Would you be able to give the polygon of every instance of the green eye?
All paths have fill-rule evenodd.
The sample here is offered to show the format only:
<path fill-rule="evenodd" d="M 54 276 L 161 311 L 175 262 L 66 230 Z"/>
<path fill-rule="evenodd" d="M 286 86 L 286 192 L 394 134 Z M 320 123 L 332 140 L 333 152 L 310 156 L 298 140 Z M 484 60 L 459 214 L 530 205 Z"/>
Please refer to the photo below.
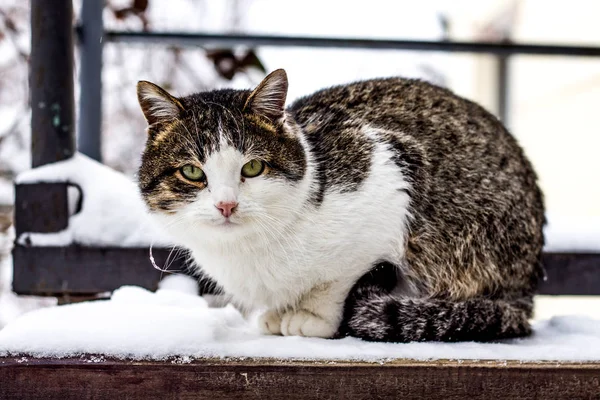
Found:
<path fill-rule="evenodd" d="M 261 174 L 264 170 L 265 165 L 263 161 L 257 160 L 251 160 L 243 166 L 241 172 L 244 177 L 251 178 L 255 177 Z"/>
<path fill-rule="evenodd" d="M 193 165 L 189 164 L 187 164 L 180 169 L 182 175 L 187 179 L 191 181 L 199 181 L 203 179 L 205 175 L 202 169 Z"/>

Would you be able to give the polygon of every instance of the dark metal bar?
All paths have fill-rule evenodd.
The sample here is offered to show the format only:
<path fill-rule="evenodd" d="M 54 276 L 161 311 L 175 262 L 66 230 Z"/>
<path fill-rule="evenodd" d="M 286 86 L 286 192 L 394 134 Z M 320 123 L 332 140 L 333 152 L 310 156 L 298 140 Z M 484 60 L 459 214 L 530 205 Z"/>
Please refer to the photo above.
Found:
<path fill-rule="evenodd" d="M 341 38 L 294 37 L 263 35 L 190 33 L 166 32 L 143 32 L 105 31 L 104 38 L 107 42 L 126 43 L 158 43 L 168 45 L 176 44 L 194 46 L 210 45 L 221 46 L 245 45 L 250 46 L 287 46 L 341 48 L 388 49 L 422 51 L 461 52 L 473 53 L 508 54 L 550 55 L 565 56 L 600 57 L 600 47 L 556 45 L 472 42 L 432 41 Z"/>
<path fill-rule="evenodd" d="M 79 34 L 81 67 L 80 80 L 81 87 L 80 96 L 80 114 L 78 130 L 79 134 L 78 147 L 79 151 L 98 161 L 101 161 L 102 85 L 101 79 L 102 69 L 102 47 L 103 24 L 102 15 L 104 2 L 95 0 L 84 0 L 82 4 L 81 19 L 82 23 Z"/>
<path fill-rule="evenodd" d="M 66 159 L 72 156 L 75 148 L 74 129 L 73 41 L 72 19 L 73 15 L 72 0 L 31 0 L 31 42 L 30 79 L 32 110 L 32 166 L 34 167 Z"/>

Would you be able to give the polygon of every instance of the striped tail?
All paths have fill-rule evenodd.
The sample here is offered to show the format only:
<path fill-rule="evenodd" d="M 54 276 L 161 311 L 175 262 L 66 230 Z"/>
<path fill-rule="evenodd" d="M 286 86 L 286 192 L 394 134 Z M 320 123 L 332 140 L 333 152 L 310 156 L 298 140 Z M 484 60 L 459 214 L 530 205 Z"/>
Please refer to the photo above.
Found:
<path fill-rule="evenodd" d="M 419 299 L 394 296 L 391 291 L 391 283 L 395 278 L 389 276 L 389 271 L 384 272 L 376 279 L 380 280 L 387 273 L 388 277 L 383 285 L 374 283 L 371 275 L 370 281 L 363 278 L 355 288 L 346 302 L 346 310 L 339 334 L 353 336 L 371 341 L 401 342 L 422 341 L 444 341 L 448 342 L 465 341 L 489 341 L 530 335 L 531 330 L 528 320 L 532 311 L 532 300 L 530 296 L 515 301 L 497 300 L 485 298 L 475 298 L 457 302 L 440 299 Z"/>

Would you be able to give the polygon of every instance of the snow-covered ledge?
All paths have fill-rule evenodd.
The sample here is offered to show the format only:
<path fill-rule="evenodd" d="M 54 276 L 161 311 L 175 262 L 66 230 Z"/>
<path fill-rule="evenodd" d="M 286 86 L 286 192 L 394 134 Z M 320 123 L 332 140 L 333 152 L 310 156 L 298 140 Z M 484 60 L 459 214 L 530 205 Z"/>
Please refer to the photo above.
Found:
<path fill-rule="evenodd" d="M 177 358 L 184 360 L 230 357 L 237 358 L 265 358 L 305 360 L 387 361 L 397 359 L 433 360 L 437 359 L 538 361 L 545 360 L 578 361 L 600 361 L 600 320 L 579 316 L 560 316 L 534 323 L 534 334 L 528 338 L 499 341 L 495 343 L 415 343 L 401 344 L 365 342 L 355 338 L 335 340 L 297 337 L 266 336 L 259 333 L 254 315 L 246 320 L 232 305 L 221 308 L 210 308 L 206 298 L 198 296 L 195 281 L 185 276 L 169 276 L 155 293 L 136 287 L 124 287 L 114 292 L 111 300 L 75 304 L 37 310 L 24 315 L 0 331 L 0 356 L 23 355 L 58 358 L 92 354 L 110 357 L 158 360 Z"/>

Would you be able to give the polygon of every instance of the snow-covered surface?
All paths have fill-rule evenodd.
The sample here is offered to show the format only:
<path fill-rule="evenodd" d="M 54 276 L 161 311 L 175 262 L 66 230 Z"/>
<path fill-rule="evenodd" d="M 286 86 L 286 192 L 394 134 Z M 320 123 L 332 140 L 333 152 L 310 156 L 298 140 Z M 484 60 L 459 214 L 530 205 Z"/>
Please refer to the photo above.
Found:
<path fill-rule="evenodd" d="M 17 319 L 0 332 L 0 355 L 21 354 L 42 357 L 62 357 L 87 354 L 144 359 L 228 357 L 265 357 L 281 359 L 386 361 L 397 358 L 426 359 L 562 360 L 581 361 L 600 360 L 600 320 L 578 316 L 560 316 L 535 323 L 535 334 L 529 338 L 492 343 L 411 343 L 407 344 L 369 343 L 353 338 L 334 340 L 294 337 L 263 336 L 258 332 L 254 315 L 246 321 L 234 307 L 210 308 L 204 299 L 196 295 L 194 286 L 185 277 L 169 277 L 170 282 L 155 293 L 136 287 L 123 287 L 115 292 L 110 300 L 84 303 L 36 310 Z"/>
<path fill-rule="evenodd" d="M 45 307 L 53 306 L 57 304 L 56 298 L 27 296 L 17 296 L 12 290 L 10 284 L 12 280 L 12 267 L 10 258 L 7 258 L 0 262 L 0 332 L 3 327 L 23 314 L 29 311 Z"/>
<path fill-rule="evenodd" d="M 0 178 L 0 205 L 12 205 L 14 202 L 14 186 L 12 182 L 8 180 Z"/>
<path fill-rule="evenodd" d="M 557 252 L 600 252 L 600 216 L 590 216 L 586 217 L 580 216 L 564 216 L 551 214 L 547 216 L 548 223 L 545 229 L 545 235 L 546 241 L 545 250 Z"/>
<path fill-rule="evenodd" d="M 16 179 L 16 183 L 63 182 L 78 184 L 84 193 L 81 211 L 70 218 L 68 229 L 53 234 L 24 233 L 17 239 L 20 244 L 34 244 L 38 246 L 63 246 L 73 243 L 96 246 L 119 246 L 123 247 L 146 246 L 151 244 L 164 245 L 169 244 L 158 228 L 153 224 L 148 215 L 135 183 L 124 175 L 81 154 L 76 154 L 73 158 L 23 172 Z M 70 208 L 74 213 L 79 195 L 75 189 L 70 198 Z"/>
<path fill-rule="evenodd" d="M 600 320 L 600 296 L 581 296 L 577 295 L 567 296 L 539 295 L 535 297 L 534 318 L 539 321 L 551 318 L 557 316 L 574 315 L 590 317 L 594 319 Z"/>
<path fill-rule="evenodd" d="M 44 307 L 54 306 L 57 302 L 56 298 L 25 296 L 18 296 L 13 292 L 11 287 L 12 277 L 12 259 L 10 256 L 10 251 L 14 237 L 14 229 L 10 228 L 6 233 L 0 233 L 0 330 L 6 325 L 26 312 Z"/>

